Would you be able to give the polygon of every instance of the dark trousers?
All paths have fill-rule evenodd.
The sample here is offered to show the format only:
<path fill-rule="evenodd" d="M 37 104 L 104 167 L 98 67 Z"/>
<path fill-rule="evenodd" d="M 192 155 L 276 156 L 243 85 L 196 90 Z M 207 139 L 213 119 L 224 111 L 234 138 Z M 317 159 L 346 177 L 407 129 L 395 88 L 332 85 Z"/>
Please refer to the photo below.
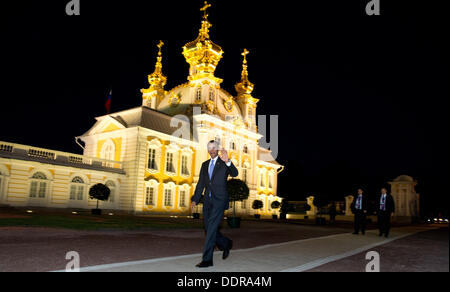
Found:
<path fill-rule="evenodd" d="M 362 233 L 365 233 L 366 227 L 366 213 L 363 212 L 365 211 L 360 210 L 356 210 L 354 216 L 354 229 L 355 233 L 359 233 L 360 229 Z"/>
<path fill-rule="evenodd" d="M 206 234 L 206 238 L 203 250 L 203 261 L 212 261 L 213 257 L 214 247 L 217 245 L 219 249 L 223 250 L 229 247 L 231 240 L 223 235 L 219 230 L 219 227 L 224 215 L 224 208 L 215 206 L 210 202 L 204 202 L 203 211 L 204 222 L 204 226 Z"/>
<path fill-rule="evenodd" d="M 385 236 L 388 236 L 389 234 L 390 229 L 391 225 L 390 221 L 391 217 L 391 213 L 386 211 L 379 211 L 378 216 L 378 226 L 380 234 L 385 234 Z"/>

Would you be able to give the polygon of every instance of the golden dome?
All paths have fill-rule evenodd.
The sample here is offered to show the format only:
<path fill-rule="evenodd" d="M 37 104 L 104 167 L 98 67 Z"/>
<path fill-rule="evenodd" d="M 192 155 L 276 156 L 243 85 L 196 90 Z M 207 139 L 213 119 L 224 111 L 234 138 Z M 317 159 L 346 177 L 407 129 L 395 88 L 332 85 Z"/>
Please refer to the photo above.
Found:
<path fill-rule="evenodd" d="M 223 54 L 221 47 L 213 43 L 209 38 L 209 29 L 212 25 L 208 22 L 208 15 L 205 10 L 211 6 L 205 0 L 205 6 L 200 9 L 204 14 L 202 24 L 197 38 L 193 41 L 186 44 L 183 48 L 183 54 L 187 62 L 190 66 L 190 73 L 188 79 L 191 80 L 197 80 L 204 77 L 208 77 L 220 83 L 222 80 L 214 77 L 214 72 Z"/>
<path fill-rule="evenodd" d="M 241 81 L 234 86 L 236 90 L 239 95 L 244 94 L 251 94 L 253 90 L 254 86 L 254 84 L 249 81 L 248 78 L 247 64 L 246 55 L 250 52 L 246 49 L 243 50 L 242 56 L 244 57 L 243 64 L 243 69 L 241 75 Z"/>

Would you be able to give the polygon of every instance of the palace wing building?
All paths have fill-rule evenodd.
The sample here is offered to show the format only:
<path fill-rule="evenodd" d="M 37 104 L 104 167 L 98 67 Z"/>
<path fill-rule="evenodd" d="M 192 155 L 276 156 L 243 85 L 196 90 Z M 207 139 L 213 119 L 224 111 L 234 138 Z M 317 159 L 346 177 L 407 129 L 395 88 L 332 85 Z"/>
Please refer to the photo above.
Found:
<path fill-rule="evenodd" d="M 181 215 L 190 213 L 190 199 L 194 192 L 202 162 L 210 158 L 205 145 L 211 140 L 216 140 L 227 150 L 232 161 L 239 171 L 239 178 L 245 181 L 251 191 L 248 200 L 236 203 L 236 213 L 243 215 L 260 214 L 264 216 L 279 215 L 279 209 L 272 209 L 272 202 L 282 200 L 277 195 L 277 175 L 284 169 L 271 155 L 270 151 L 259 146 L 258 141 L 262 136 L 257 132 L 256 117 L 257 99 L 252 96 L 254 85 L 248 80 L 247 49 L 243 53 L 243 66 L 240 80 L 235 86 L 237 95 L 233 96 L 219 86 L 223 80 L 213 74 L 223 54 L 222 48 L 210 40 L 209 31 L 211 24 L 208 20 L 205 5 L 203 18 L 198 36 L 182 48 L 182 53 L 190 67 L 187 82 L 167 91 L 164 89 L 167 80 L 162 71 L 162 41 L 158 45 L 158 54 L 154 72 L 148 76 L 149 87 L 142 90 L 142 106 L 98 117 L 94 126 L 76 139 L 84 142 L 84 154 L 80 155 L 5 142 L 0 142 L 0 205 L 86 209 L 95 207 L 96 201 L 89 199 L 88 188 L 97 183 L 104 183 L 112 190 L 110 200 L 99 205 L 104 209 L 129 211 L 138 213 Z M 261 200 L 264 208 L 257 210 L 252 209 L 253 200 Z"/>

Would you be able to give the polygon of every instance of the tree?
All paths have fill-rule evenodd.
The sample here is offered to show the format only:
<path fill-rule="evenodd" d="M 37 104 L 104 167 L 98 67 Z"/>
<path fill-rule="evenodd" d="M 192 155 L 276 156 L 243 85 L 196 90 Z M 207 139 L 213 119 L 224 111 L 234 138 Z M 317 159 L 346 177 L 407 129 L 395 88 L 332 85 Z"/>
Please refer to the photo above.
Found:
<path fill-rule="evenodd" d="M 110 190 L 105 184 L 99 183 L 91 187 L 89 191 L 89 195 L 91 199 L 97 199 L 97 205 L 96 209 L 98 210 L 98 206 L 99 200 L 104 201 L 108 200 L 108 199 L 110 195 Z"/>
<path fill-rule="evenodd" d="M 271 208 L 273 209 L 277 209 L 280 208 L 281 204 L 279 201 L 273 201 L 271 204 Z"/>
<path fill-rule="evenodd" d="M 313 204 L 318 210 L 318 214 L 321 215 L 322 211 L 323 208 L 327 206 L 330 202 L 330 200 L 327 195 L 321 194 L 319 194 L 314 197 Z"/>
<path fill-rule="evenodd" d="M 229 195 L 229 200 L 234 203 L 233 204 L 233 217 L 236 217 L 235 208 L 236 210 L 235 205 L 236 201 L 242 201 L 248 199 L 249 195 L 249 189 L 246 183 L 243 181 L 239 179 L 231 179 L 227 181 L 227 191 Z"/>
<path fill-rule="evenodd" d="M 261 200 L 254 200 L 252 206 L 252 208 L 256 210 L 261 209 L 262 209 L 264 204 L 263 203 Z"/>

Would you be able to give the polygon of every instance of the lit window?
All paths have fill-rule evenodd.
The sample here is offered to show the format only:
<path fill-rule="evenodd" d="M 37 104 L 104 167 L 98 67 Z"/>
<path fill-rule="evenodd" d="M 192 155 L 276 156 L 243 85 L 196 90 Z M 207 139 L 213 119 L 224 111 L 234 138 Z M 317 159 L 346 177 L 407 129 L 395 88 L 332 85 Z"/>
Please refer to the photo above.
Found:
<path fill-rule="evenodd" d="M 175 173 L 175 169 L 173 163 L 173 153 L 168 152 L 166 156 L 166 172 Z"/>
<path fill-rule="evenodd" d="M 31 180 L 30 191 L 29 196 L 32 198 L 45 198 L 47 190 L 47 178 L 44 173 L 38 172 L 32 176 Z"/>
<path fill-rule="evenodd" d="M 201 100 L 201 87 L 198 87 L 197 89 L 196 96 L 196 100 L 199 101 Z"/>
<path fill-rule="evenodd" d="M 149 169 L 156 170 L 156 149 L 150 148 L 149 150 L 148 167 Z"/>
<path fill-rule="evenodd" d="M 152 187 L 147 187 L 146 190 L 146 201 L 145 199 L 146 205 L 154 205 L 154 188 Z"/>
<path fill-rule="evenodd" d="M 76 200 L 80 201 L 83 200 L 84 194 L 84 181 L 81 177 L 77 176 L 72 179 L 70 187 L 70 200 Z"/>
<path fill-rule="evenodd" d="M 186 192 L 187 191 L 184 190 L 180 191 L 180 207 L 186 207 Z"/>
<path fill-rule="evenodd" d="M 172 206 L 172 190 L 170 189 L 165 189 L 164 200 L 164 206 Z"/>
<path fill-rule="evenodd" d="M 188 157 L 185 155 L 183 155 L 182 158 L 182 170 L 181 168 L 182 175 L 189 175 L 188 162 Z"/>

